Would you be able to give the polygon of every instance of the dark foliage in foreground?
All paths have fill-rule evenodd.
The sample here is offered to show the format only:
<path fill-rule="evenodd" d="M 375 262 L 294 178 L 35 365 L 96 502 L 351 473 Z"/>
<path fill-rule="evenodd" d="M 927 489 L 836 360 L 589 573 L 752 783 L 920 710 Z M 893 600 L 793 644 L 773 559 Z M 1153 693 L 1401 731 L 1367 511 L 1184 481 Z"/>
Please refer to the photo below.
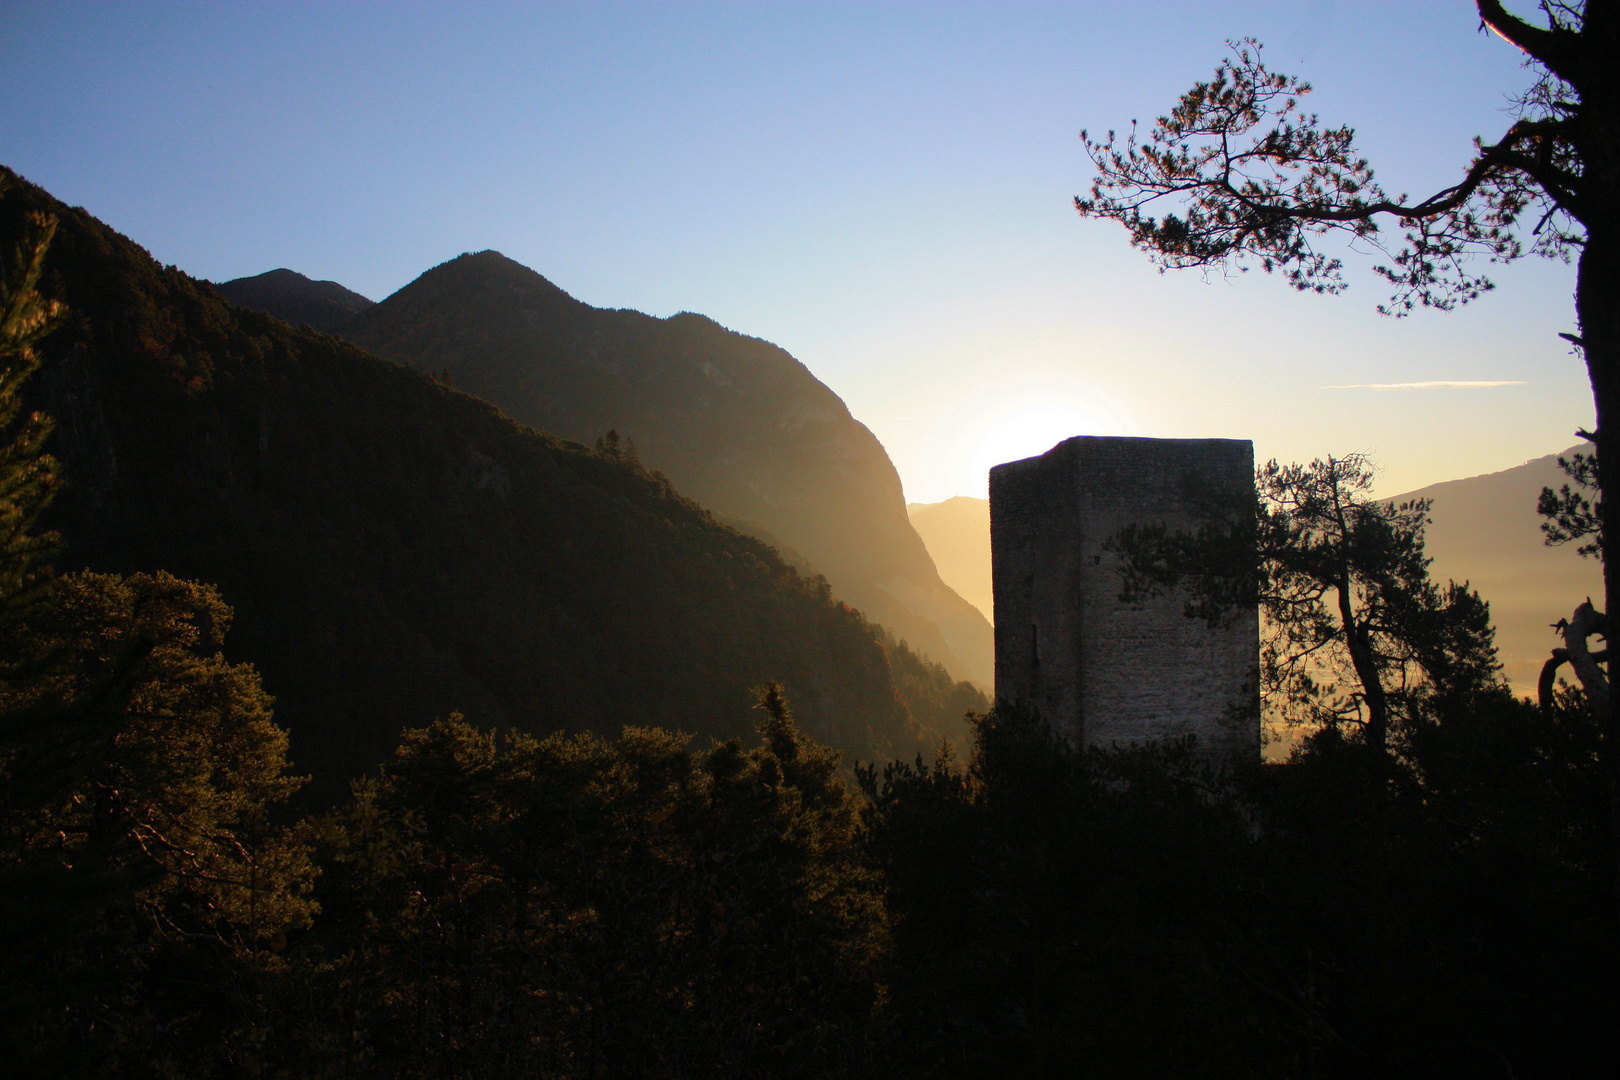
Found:
<path fill-rule="evenodd" d="M 776 686 L 762 692 L 759 737 L 751 749 L 736 741 L 694 754 L 682 735 L 628 728 L 617 740 L 572 736 L 495 738 L 454 718 L 411 733 L 380 781 L 359 785 L 352 807 L 318 825 L 323 921 L 297 948 L 310 973 L 309 996 L 286 1000 L 278 1044 L 296 1048 L 295 1071 L 354 1070 L 364 1075 L 413 1075 L 419 1070 L 458 1076 L 786 1076 L 823 1074 L 848 1061 L 849 1043 L 874 1005 L 883 921 L 875 883 L 857 847 L 855 802 L 839 777 L 836 755 L 803 739 Z"/>
<path fill-rule="evenodd" d="M 775 687 L 765 688 L 756 739 L 693 752 L 684 736 L 633 727 L 619 737 L 495 735 L 454 717 L 411 732 L 381 776 L 359 782 L 347 807 L 287 830 L 251 815 L 215 816 L 212 835 L 244 839 L 253 861 L 222 854 L 229 889 L 124 842 L 121 874 L 99 873 L 94 828 L 52 844 L 7 845 L 8 883 L 54 865 L 73 909 L 12 905 L 30 927 L 30 962 L 8 965 L 5 1034 L 35 1071 L 130 1076 L 910 1076 L 1551 1077 L 1597 1075 L 1613 1060 L 1615 929 L 1608 910 L 1591 721 L 1495 696 L 1413 732 L 1401 763 L 1326 736 L 1283 765 L 1226 771 L 1187 744 L 1080 753 L 1057 740 L 1035 715 L 1009 708 L 978 718 L 971 757 L 862 770 L 866 807 L 842 783 L 836 757 L 804 736 Z M 106 836 L 137 837 L 148 790 L 179 820 L 228 804 L 196 785 L 134 788 Z M 204 713 L 164 727 L 175 760 L 153 775 L 199 775 L 178 763 L 211 745 Z M 278 794 L 273 753 L 258 775 Z"/>
<path fill-rule="evenodd" d="M 1620 1049 L 1609 1017 L 1617 1003 L 1611 971 L 1620 954 L 1604 884 L 1612 856 L 1602 833 L 1595 722 L 1580 708 L 1546 711 L 1494 692 L 1447 704 L 1405 730 L 1395 758 L 1326 732 L 1285 763 L 1223 772 L 1187 744 L 1107 751 L 1070 749 L 1031 713 L 1007 709 L 980 720 L 974 753 L 964 770 L 945 759 L 866 771 L 869 839 L 882 874 L 893 935 L 889 1018 L 918 1073 L 933 1075 L 1255 1076 L 1599 1076 Z"/>
<path fill-rule="evenodd" d="M 214 590 L 167 576 L 83 574 L 59 581 L 48 599 L 0 626 L 0 652 L 9 662 L 0 695 L 0 1019 L 6 1060 L 19 1076 L 164 1074 L 207 1075 L 239 1058 L 225 1042 L 252 1037 L 265 988 L 288 973 L 279 953 L 290 930 L 308 926 L 316 910 L 308 896 L 316 871 L 299 831 L 277 820 L 277 811 L 302 781 L 286 775 L 286 734 L 271 722 L 270 703 L 251 664 L 231 664 L 217 652 L 231 615 Z"/>

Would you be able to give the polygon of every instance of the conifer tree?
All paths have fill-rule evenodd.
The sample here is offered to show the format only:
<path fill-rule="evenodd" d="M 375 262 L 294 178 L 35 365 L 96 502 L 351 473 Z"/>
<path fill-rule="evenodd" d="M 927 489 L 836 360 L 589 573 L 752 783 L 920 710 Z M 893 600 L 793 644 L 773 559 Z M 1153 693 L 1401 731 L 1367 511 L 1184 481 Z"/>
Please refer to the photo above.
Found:
<path fill-rule="evenodd" d="M 54 489 L 58 464 L 43 450 L 53 423 L 38 411 L 22 417 L 22 386 L 40 365 L 33 345 L 52 328 L 63 312 L 59 303 L 41 298 L 36 288 L 56 225 L 55 218 L 32 214 L 27 231 L 17 241 L 0 280 L 0 431 L 10 434 L 0 445 L 0 614 L 10 612 L 38 595 L 40 580 L 32 568 L 35 558 L 55 545 L 55 535 L 32 532 Z M 0 193 L 9 181 L 0 175 Z"/>
<path fill-rule="evenodd" d="M 1174 589 L 1186 598 L 1186 614 L 1214 621 L 1232 610 L 1259 606 L 1265 617 L 1260 666 L 1261 688 L 1274 718 L 1288 723 L 1359 731 L 1366 745 L 1384 753 L 1400 728 L 1426 712 L 1437 698 L 1499 689 L 1501 683 L 1487 604 L 1466 584 L 1432 582 L 1424 540 L 1430 506 L 1425 500 L 1393 505 L 1369 498 L 1374 471 L 1360 454 L 1302 464 L 1269 463 L 1257 469 L 1251 514 L 1218 522 L 1195 533 L 1171 531 L 1163 525 L 1129 526 L 1104 545 L 1122 555 L 1123 595 L 1128 601 Z"/>
<path fill-rule="evenodd" d="M 159 574 L 113 575 L 82 573 L 59 577 L 45 596 L 0 624 L 3 655 L 46 658 L 0 686 L 0 1013 L 0 1033 L 18 1039 L 11 1059 L 26 1075 L 82 1071 L 93 1061 L 126 1073 L 140 1060 L 171 1055 L 198 1063 L 217 1057 L 237 1071 L 254 1063 L 270 983 L 287 933 L 307 924 L 313 913 L 307 895 L 314 872 L 303 842 L 271 814 L 303 781 L 286 775 L 287 736 L 271 722 L 270 703 L 251 664 L 230 664 L 217 651 L 232 614 L 213 588 Z"/>
<path fill-rule="evenodd" d="M 263 987 L 286 931 L 306 923 L 313 912 L 306 898 L 313 871 L 301 841 L 269 815 L 302 781 L 286 776 L 286 735 L 270 721 L 269 701 L 251 664 L 230 664 L 216 651 L 232 615 L 215 590 L 163 574 L 122 577 L 86 573 L 55 578 L 35 564 L 58 540 L 36 526 L 56 487 L 59 466 L 44 450 L 53 423 L 40 412 L 23 414 L 22 387 L 41 364 L 35 346 L 64 313 L 37 290 L 57 221 L 31 212 L 0 278 L 0 1030 L 0 1058 L 21 1075 L 123 1073 L 154 1067 L 165 1075 L 207 1074 L 211 1057 L 239 1070 L 257 1058 L 255 1032 L 263 1028 Z"/>

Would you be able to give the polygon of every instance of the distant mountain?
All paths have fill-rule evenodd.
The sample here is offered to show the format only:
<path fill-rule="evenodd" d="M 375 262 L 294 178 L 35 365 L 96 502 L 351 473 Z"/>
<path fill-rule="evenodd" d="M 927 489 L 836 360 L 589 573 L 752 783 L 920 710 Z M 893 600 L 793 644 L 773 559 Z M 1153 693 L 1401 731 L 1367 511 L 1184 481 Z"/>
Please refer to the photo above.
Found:
<path fill-rule="evenodd" d="M 330 332 L 359 313 L 375 305 L 373 301 L 332 281 L 315 281 L 291 270 L 283 268 L 257 275 L 214 284 L 214 289 L 234 304 L 270 314 L 294 326 L 307 325 L 317 330 Z"/>
<path fill-rule="evenodd" d="M 1556 468 L 1557 455 L 1549 455 L 1503 471 L 1433 485 L 1395 497 L 1396 502 L 1425 497 L 1433 500 L 1432 522 L 1427 533 L 1434 577 L 1469 581 L 1489 603 L 1505 672 L 1520 694 L 1534 695 L 1539 671 L 1552 649 L 1562 643 L 1549 625 L 1570 615 L 1578 603 L 1590 596 L 1601 608 L 1603 593 L 1602 567 L 1596 560 L 1579 556 L 1572 546 L 1549 548 L 1543 542 L 1535 503 L 1542 487 L 1560 488 L 1569 479 Z M 1562 456 L 1594 450 L 1589 444 L 1567 449 Z"/>
<path fill-rule="evenodd" d="M 1490 604 L 1504 671 L 1519 693 L 1533 696 L 1541 666 L 1559 642 L 1550 626 L 1590 595 L 1601 604 L 1603 585 L 1601 568 L 1595 560 L 1582 558 L 1570 546 L 1551 548 L 1544 545 L 1535 505 L 1542 487 L 1560 488 L 1568 479 L 1557 469 L 1555 453 L 1500 472 L 1440 483 L 1392 498 L 1395 503 L 1423 497 L 1435 501 L 1426 539 L 1435 578 L 1470 582 Z M 934 504 L 913 504 L 908 508 L 947 582 L 976 603 L 989 593 L 990 556 L 987 500 L 960 497 Z M 1562 456 L 1593 451 L 1589 444 L 1568 449 Z"/>
<path fill-rule="evenodd" d="M 225 646 L 231 659 L 256 663 L 291 736 L 297 767 L 314 772 L 319 796 L 341 795 L 349 777 L 378 764 L 397 743 L 400 730 L 458 710 L 480 725 L 616 733 L 623 724 L 657 725 L 719 738 L 752 733 L 752 686 L 781 679 L 809 732 L 854 758 L 904 756 L 948 733 L 961 742 L 961 709 L 985 706 L 981 696 L 883 639 L 861 615 L 782 562 L 764 543 L 728 528 L 620 453 L 596 452 L 517 425 L 488 404 L 338 339 L 230 305 L 207 285 L 165 267 L 98 221 L 17 180 L 0 195 L 0 246 L 10 249 L 31 211 L 59 218 L 40 291 L 67 304 L 67 318 L 40 346 L 45 365 L 29 384 L 33 403 L 58 421 L 52 445 L 67 478 L 47 521 L 65 537 L 58 566 L 120 572 L 161 569 L 217 585 L 237 614 Z"/>
<path fill-rule="evenodd" d="M 907 505 L 908 517 L 925 543 L 944 582 L 979 609 L 987 619 L 993 620 L 993 600 L 988 500 L 959 496 L 937 503 L 912 503 Z"/>
<path fill-rule="evenodd" d="M 985 616 L 944 584 L 906 514 L 899 476 L 875 436 L 852 417 L 842 401 L 787 352 L 771 344 L 727 330 L 708 318 L 687 312 L 662 320 L 633 311 L 597 309 L 581 303 L 536 273 L 495 252 L 469 253 L 433 269 L 341 328 L 343 336 L 378 354 L 449 378 L 455 386 L 492 402 L 521 422 L 588 444 L 612 431 L 634 447 L 642 463 L 667 475 L 678 489 L 723 516 L 778 539 L 828 578 L 835 593 L 960 676 L 988 687 L 993 679 L 993 635 Z"/>

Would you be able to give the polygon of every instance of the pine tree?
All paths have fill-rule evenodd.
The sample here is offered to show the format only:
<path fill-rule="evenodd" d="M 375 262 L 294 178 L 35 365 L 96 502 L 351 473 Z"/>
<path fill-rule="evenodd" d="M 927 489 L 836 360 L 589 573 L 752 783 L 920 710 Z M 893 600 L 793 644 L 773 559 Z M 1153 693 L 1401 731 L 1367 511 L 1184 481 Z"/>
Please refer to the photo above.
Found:
<path fill-rule="evenodd" d="M 55 546 L 56 535 L 32 531 L 53 493 L 58 475 L 57 464 L 43 449 L 53 425 L 44 414 L 33 412 L 22 418 L 22 386 L 40 365 L 33 345 L 54 326 L 64 312 L 57 302 L 41 298 L 36 289 L 56 223 L 54 218 L 31 213 L 27 231 L 18 239 L 0 282 L 0 431 L 10 435 L 0 446 L 0 614 L 11 612 L 38 596 L 42 580 L 32 566 L 38 557 Z"/>

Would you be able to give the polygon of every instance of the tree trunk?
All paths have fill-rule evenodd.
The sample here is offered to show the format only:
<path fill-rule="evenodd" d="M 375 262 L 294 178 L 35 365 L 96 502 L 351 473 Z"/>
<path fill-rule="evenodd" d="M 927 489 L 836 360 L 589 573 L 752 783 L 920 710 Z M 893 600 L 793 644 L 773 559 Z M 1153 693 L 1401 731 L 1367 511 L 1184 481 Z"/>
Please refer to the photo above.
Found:
<path fill-rule="evenodd" d="M 1563 637 L 1566 648 L 1556 650 L 1543 673 L 1540 701 L 1543 706 L 1551 705 L 1552 683 L 1558 663 L 1568 662 L 1574 670 L 1586 696 L 1588 706 L 1600 723 L 1606 720 L 1610 707 L 1610 687 L 1606 673 L 1600 665 L 1606 663 L 1608 656 L 1607 648 L 1594 653 L 1587 648 L 1587 639 L 1595 634 L 1607 638 L 1606 615 L 1595 611 L 1589 599 L 1576 608 L 1571 619 L 1564 623 Z"/>
<path fill-rule="evenodd" d="M 1605 614 L 1620 611 L 1620 506 L 1620 223 L 1596 222 L 1590 227 L 1578 265 L 1576 303 L 1584 352 L 1596 409 L 1596 440 L 1600 479 L 1602 489 L 1600 550 L 1604 566 Z M 1620 696 L 1610 692 L 1602 717 L 1600 763 L 1607 796 L 1607 825 L 1615 867 L 1614 898 L 1620 904 Z"/>
<path fill-rule="evenodd" d="M 1362 687 L 1368 715 L 1365 736 L 1367 744 L 1381 754 L 1386 753 L 1388 737 L 1388 702 L 1372 645 L 1367 639 L 1366 629 L 1357 623 L 1351 600 L 1349 575 L 1347 571 L 1336 585 L 1339 610 L 1347 647 L 1353 666 Z"/>
<path fill-rule="evenodd" d="M 1362 686 L 1368 714 L 1365 732 L 1366 742 L 1381 755 L 1386 752 L 1388 736 L 1388 704 L 1375 653 L 1365 628 L 1357 620 L 1351 593 L 1352 572 L 1348 560 L 1338 568 L 1338 579 L 1335 584 L 1342 628 L 1353 667 Z M 1340 543 L 1346 554 L 1342 557 L 1347 559 L 1351 541 L 1351 529 L 1345 513 L 1346 500 L 1339 481 L 1339 463 L 1329 456 L 1328 467 L 1332 505 Z"/>

